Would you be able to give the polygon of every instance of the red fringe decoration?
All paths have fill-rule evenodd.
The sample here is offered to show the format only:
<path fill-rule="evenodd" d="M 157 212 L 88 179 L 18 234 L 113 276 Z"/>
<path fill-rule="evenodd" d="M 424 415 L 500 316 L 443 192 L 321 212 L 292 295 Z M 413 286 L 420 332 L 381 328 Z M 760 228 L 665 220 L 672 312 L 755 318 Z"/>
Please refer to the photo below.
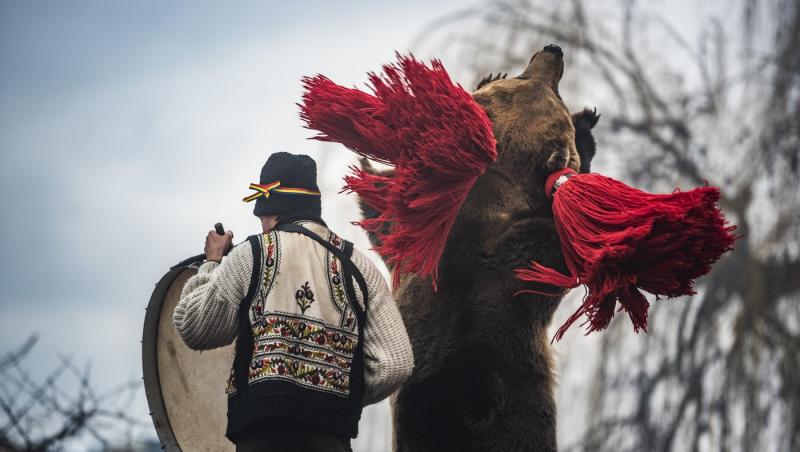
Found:
<path fill-rule="evenodd" d="M 369 174 L 357 168 L 346 179 L 345 190 L 356 193 L 380 214 L 376 219 L 364 219 L 358 224 L 379 236 L 381 243 L 376 249 L 394 269 L 394 281 L 396 286 L 402 273 L 432 275 L 435 287 L 437 276 L 437 265 L 455 218 L 475 181 L 497 157 L 492 125 L 485 112 L 461 86 L 453 83 L 440 61 L 433 60 L 430 68 L 410 56 L 397 55 L 398 63 L 383 66 L 383 75 L 369 73 L 372 94 L 338 85 L 322 75 L 303 79 L 304 89 L 301 117 L 309 128 L 321 132 L 314 139 L 341 143 L 361 156 L 396 167 L 392 178 Z M 387 221 L 391 226 L 388 234 L 382 234 L 381 228 Z"/>
<path fill-rule="evenodd" d="M 671 194 L 650 194 L 599 174 L 575 174 L 555 192 L 552 208 L 564 256 L 570 275 L 565 275 L 534 262 L 531 268 L 515 270 L 520 280 L 550 284 L 558 287 L 573 288 L 584 283 L 589 290 L 580 308 L 559 328 L 554 339 L 560 340 L 568 328 L 582 315 L 588 316 L 588 333 L 606 328 L 614 314 L 617 300 L 628 314 L 636 331 L 646 330 L 649 304 L 639 289 L 658 295 L 673 297 L 694 294 L 693 280 L 709 272 L 711 265 L 725 252 L 731 250 L 736 237 L 732 233 L 736 226 L 729 226 L 717 205 L 720 195 L 718 188 L 705 186 L 686 192 L 676 191 Z M 547 180 L 546 194 L 552 193 L 552 184 L 562 171 Z"/>

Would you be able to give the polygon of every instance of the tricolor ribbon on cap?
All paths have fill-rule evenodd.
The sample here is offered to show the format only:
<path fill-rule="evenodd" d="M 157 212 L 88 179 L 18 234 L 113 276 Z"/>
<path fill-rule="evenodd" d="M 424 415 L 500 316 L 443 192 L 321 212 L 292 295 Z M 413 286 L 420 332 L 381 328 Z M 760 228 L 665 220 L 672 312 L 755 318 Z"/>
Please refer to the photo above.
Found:
<path fill-rule="evenodd" d="M 242 199 L 245 202 L 250 202 L 262 196 L 268 198 L 272 192 L 276 193 L 287 194 L 306 195 L 315 196 L 319 196 L 322 194 L 317 190 L 313 190 L 304 188 L 282 187 L 280 181 L 276 181 L 268 184 L 259 184 L 251 183 L 249 189 L 255 190 L 256 192 Z"/>

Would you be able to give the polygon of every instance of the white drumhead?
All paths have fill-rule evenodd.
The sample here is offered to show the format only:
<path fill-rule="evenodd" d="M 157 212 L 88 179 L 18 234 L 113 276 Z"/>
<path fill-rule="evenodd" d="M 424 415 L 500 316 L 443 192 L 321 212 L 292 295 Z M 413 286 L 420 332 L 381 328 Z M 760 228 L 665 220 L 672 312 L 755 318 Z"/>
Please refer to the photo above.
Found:
<path fill-rule="evenodd" d="M 225 392 L 226 383 L 233 360 L 234 352 L 234 344 L 212 350 L 196 351 L 186 346 L 172 324 L 172 315 L 186 280 L 197 272 L 193 269 L 186 269 L 178 275 L 167 291 L 161 307 L 158 325 L 157 344 L 157 356 L 158 378 L 169 424 L 177 442 L 183 451 L 214 452 L 234 451 L 234 445 L 224 435 L 227 422 L 227 396 Z"/>

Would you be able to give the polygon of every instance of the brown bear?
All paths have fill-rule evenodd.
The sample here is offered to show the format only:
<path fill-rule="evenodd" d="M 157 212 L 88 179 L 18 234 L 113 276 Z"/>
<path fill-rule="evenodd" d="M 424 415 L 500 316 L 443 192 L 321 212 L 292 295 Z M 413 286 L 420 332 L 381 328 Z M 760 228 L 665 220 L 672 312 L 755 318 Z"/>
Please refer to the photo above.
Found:
<path fill-rule="evenodd" d="M 591 132 L 599 117 L 588 109 L 571 116 L 557 89 L 564 67 L 562 50 L 551 44 L 533 56 L 524 72 L 516 78 L 488 77 L 479 84 L 473 96 L 491 118 L 499 156 L 473 186 L 455 222 L 439 264 L 438 290 L 434 290 L 431 279 L 404 275 L 395 296 L 411 340 L 416 364 L 414 372 L 393 400 L 395 449 L 404 452 L 445 451 L 556 451 L 556 409 L 554 399 L 553 359 L 547 329 L 561 296 L 513 295 L 522 288 L 531 288 L 515 278 L 512 270 L 525 267 L 533 260 L 566 273 L 549 203 L 544 193 L 544 182 L 549 173 L 567 166 L 587 173 L 595 148 Z M 365 217 L 375 217 L 375 212 L 362 204 Z M 555 288 L 541 285 L 540 289 L 557 292 Z"/>

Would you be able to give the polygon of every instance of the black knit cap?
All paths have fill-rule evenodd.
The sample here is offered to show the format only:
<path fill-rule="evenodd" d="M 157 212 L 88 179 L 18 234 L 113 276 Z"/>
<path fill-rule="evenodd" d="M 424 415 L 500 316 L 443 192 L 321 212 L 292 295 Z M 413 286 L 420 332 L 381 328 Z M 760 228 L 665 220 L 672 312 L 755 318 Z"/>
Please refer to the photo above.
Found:
<path fill-rule="evenodd" d="M 261 171 L 260 184 L 269 184 L 279 180 L 282 188 L 298 188 L 319 191 L 316 180 L 317 172 L 315 161 L 307 155 L 278 152 L 269 156 Z M 282 221 L 289 218 L 298 219 L 321 220 L 321 197 L 317 195 L 302 195 L 276 192 L 272 191 L 268 198 L 263 196 L 257 198 L 253 213 L 257 216 L 272 215 L 280 215 Z"/>

